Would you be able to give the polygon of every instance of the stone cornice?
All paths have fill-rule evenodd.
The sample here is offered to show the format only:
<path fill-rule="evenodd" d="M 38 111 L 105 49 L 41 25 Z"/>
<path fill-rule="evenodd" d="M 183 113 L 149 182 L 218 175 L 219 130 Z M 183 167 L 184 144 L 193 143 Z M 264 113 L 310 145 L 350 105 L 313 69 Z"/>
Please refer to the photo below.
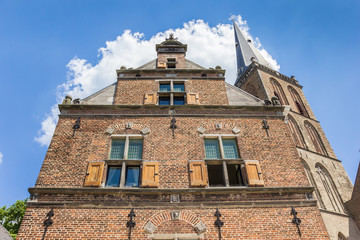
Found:
<path fill-rule="evenodd" d="M 243 74 L 235 83 L 234 85 L 240 87 L 242 84 L 246 82 L 247 78 L 253 70 L 260 69 L 264 70 L 266 72 L 271 74 L 276 77 L 278 77 L 287 82 L 291 84 L 300 88 L 303 88 L 295 78 L 289 77 L 276 71 L 261 64 L 255 61 L 254 60 L 251 64 Z"/>
<path fill-rule="evenodd" d="M 181 73 L 221 73 L 225 75 L 226 70 L 224 69 L 180 69 L 176 68 L 166 69 L 161 69 L 155 68 L 157 69 L 117 69 L 116 71 L 117 75 L 121 74 L 125 74 L 144 73 L 160 73 L 164 74 L 168 73 L 172 74 Z M 164 78 L 164 76 L 160 76 L 157 78 Z"/>
<path fill-rule="evenodd" d="M 40 193 L 41 194 L 89 194 L 98 195 L 111 194 L 115 195 L 124 194 L 136 195 L 153 194 L 159 195 L 162 194 L 178 194 L 182 195 L 189 194 L 229 194 L 233 193 L 240 194 L 277 194 L 281 195 L 284 193 L 310 193 L 314 191 L 314 187 L 308 187 L 224 187 L 202 188 L 187 188 L 169 189 L 147 188 L 97 188 L 83 187 L 79 188 L 63 187 L 58 188 L 54 187 L 32 187 L 28 189 L 29 193 L 32 194 Z"/>
<path fill-rule="evenodd" d="M 33 201 L 28 201 L 26 205 L 32 207 L 55 208 L 69 208 L 73 207 L 80 208 L 95 208 L 99 209 L 124 208 L 153 208 L 155 207 L 161 209 L 184 209 L 197 208 L 195 209 L 204 208 L 215 207 L 228 208 L 258 208 L 291 207 L 316 207 L 317 200 L 307 200 L 303 199 L 301 200 L 270 200 L 248 201 L 239 201 L 227 202 L 223 201 L 215 202 L 182 202 L 178 203 L 162 202 L 120 202 L 108 203 L 92 201 L 90 202 L 79 202 L 53 201 L 41 201 L 37 202 Z"/>

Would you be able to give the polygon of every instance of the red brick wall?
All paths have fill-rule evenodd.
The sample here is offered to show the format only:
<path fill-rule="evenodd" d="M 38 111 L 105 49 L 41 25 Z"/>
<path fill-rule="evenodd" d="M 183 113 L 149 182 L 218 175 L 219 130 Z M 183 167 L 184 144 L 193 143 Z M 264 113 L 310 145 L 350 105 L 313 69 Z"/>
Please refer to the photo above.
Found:
<path fill-rule="evenodd" d="M 108 158 L 111 146 L 111 136 L 105 132 L 110 126 L 115 130 L 113 134 L 139 134 L 142 129 L 146 127 L 150 128 L 150 133 L 144 137 L 143 152 L 143 160 L 160 161 L 160 173 L 159 178 L 160 188 L 184 188 L 189 187 L 188 167 L 188 160 L 200 160 L 205 158 L 203 139 L 197 130 L 201 125 L 206 129 L 205 134 L 233 134 L 232 130 L 235 126 L 240 129 L 237 139 L 239 151 L 242 159 L 260 160 L 265 186 L 309 186 L 308 182 L 292 139 L 287 126 L 283 120 L 274 118 L 268 120 L 269 127 L 269 137 L 263 128 L 262 117 L 226 118 L 176 117 L 177 128 L 173 139 L 170 127 L 171 117 L 145 117 L 141 118 L 109 117 L 82 117 L 80 128 L 72 138 L 73 128 L 76 117 L 60 117 L 59 121 L 36 184 L 37 187 L 83 187 L 88 161 L 101 161 Z M 131 121 L 134 125 L 133 129 L 125 129 L 125 124 Z M 215 130 L 215 123 L 222 123 L 223 129 Z"/>
<path fill-rule="evenodd" d="M 116 208 L 106 209 L 102 208 L 98 209 L 94 208 L 74 208 L 70 207 L 65 209 L 59 208 L 54 209 L 53 225 L 49 227 L 46 235 L 46 239 L 128 239 L 128 230 L 126 224 L 130 208 L 122 209 Z M 221 229 L 223 239 L 299 239 L 296 225 L 292 223 L 292 216 L 289 207 L 250 208 L 228 208 L 220 207 L 219 210 L 222 214 L 221 219 L 225 224 Z M 155 208 L 135 208 L 135 219 L 136 225 L 132 232 L 132 239 L 150 239 L 149 234 L 144 231 L 145 224 L 155 216 L 159 216 L 154 234 L 173 233 L 195 233 L 193 226 L 195 222 L 201 221 L 206 225 L 207 229 L 202 239 L 219 239 L 218 234 L 218 230 L 214 225 L 216 208 L 179 209 L 173 208 L 160 210 Z M 302 235 L 302 239 L 329 239 L 320 215 L 319 210 L 315 207 L 297 207 L 298 216 L 302 221 L 300 227 Z M 35 208 L 29 207 L 26 212 L 17 239 L 41 239 L 44 231 L 43 221 L 45 220 L 46 213 L 51 209 L 47 208 Z M 187 214 L 190 216 L 183 220 L 170 220 L 165 215 L 169 215 L 170 209 L 175 210 L 180 210 L 180 215 Z M 161 213 L 166 213 L 162 217 Z M 188 218 L 192 216 L 193 220 Z"/>

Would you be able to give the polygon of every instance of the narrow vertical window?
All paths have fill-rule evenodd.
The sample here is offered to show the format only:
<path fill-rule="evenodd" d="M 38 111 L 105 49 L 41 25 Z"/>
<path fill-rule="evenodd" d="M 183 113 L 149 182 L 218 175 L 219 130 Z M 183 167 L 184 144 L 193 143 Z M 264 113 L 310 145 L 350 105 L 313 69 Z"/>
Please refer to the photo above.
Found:
<path fill-rule="evenodd" d="M 240 186 L 244 185 L 241 170 L 241 165 L 239 164 L 228 164 L 227 167 L 228 172 L 229 184 L 231 186 Z"/>
<path fill-rule="evenodd" d="M 112 143 L 111 150 L 110 159 L 122 159 L 124 158 L 125 140 L 126 139 L 122 139 L 120 140 L 113 140 Z"/>
<path fill-rule="evenodd" d="M 235 139 L 222 139 L 223 146 L 224 152 L 224 158 L 227 159 L 238 159 L 239 157 L 238 151 L 237 148 L 237 144 Z"/>
<path fill-rule="evenodd" d="M 309 117 L 308 113 L 299 94 L 298 93 L 293 87 L 289 86 L 288 89 L 297 108 L 299 114 L 300 114 L 306 117 Z"/>
<path fill-rule="evenodd" d="M 127 166 L 126 169 L 126 179 L 125 186 L 130 187 L 139 187 L 139 181 L 140 167 L 138 166 Z"/>
<path fill-rule="evenodd" d="M 218 139 L 205 139 L 205 155 L 206 159 L 220 159 L 220 151 Z"/>
<path fill-rule="evenodd" d="M 288 105 L 288 102 L 283 90 L 280 84 L 275 79 L 271 78 L 270 77 L 270 81 L 272 85 L 274 96 L 276 96 L 279 100 L 282 106 L 283 105 Z"/>
<path fill-rule="evenodd" d="M 120 183 L 121 169 L 121 167 L 110 166 L 108 169 L 107 180 L 105 186 L 118 187 L 119 187 Z"/>
<path fill-rule="evenodd" d="M 222 165 L 207 165 L 209 182 L 209 186 L 213 187 L 224 186 L 225 186 L 224 178 L 224 174 L 223 170 Z"/>
<path fill-rule="evenodd" d="M 177 82 L 173 83 L 173 91 L 176 92 L 181 92 L 185 91 L 184 88 L 184 83 L 175 83 Z"/>
<path fill-rule="evenodd" d="M 314 146 L 316 152 L 324 155 L 328 155 L 326 150 L 317 131 L 316 130 L 313 125 L 306 121 L 305 124 L 304 124 L 307 131 Z"/>
<path fill-rule="evenodd" d="M 130 139 L 129 142 L 128 159 L 142 159 L 143 139 Z"/>
<path fill-rule="evenodd" d="M 296 145 L 297 146 L 302 148 L 306 148 L 306 146 L 303 137 L 297 124 L 296 125 L 296 121 L 289 115 L 288 116 L 288 125 L 292 134 L 292 136 Z"/>

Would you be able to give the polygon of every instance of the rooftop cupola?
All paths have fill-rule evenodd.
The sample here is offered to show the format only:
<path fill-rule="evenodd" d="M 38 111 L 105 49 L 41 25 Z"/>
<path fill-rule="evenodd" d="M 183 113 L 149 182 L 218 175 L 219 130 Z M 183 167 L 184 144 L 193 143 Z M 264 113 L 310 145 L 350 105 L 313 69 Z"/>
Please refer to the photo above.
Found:
<path fill-rule="evenodd" d="M 185 59 L 185 57 L 187 49 L 187 45 L 180 42 L 172 35 L 174 34 L 170 34 L 169 38 L 166 38 L 166 41 L 156 45 L 157 57 L 158 57 L 157 62 L 157 68 L 161 69 L 165 69 L 178 68 L 182 69 L 186 68 Z"/>

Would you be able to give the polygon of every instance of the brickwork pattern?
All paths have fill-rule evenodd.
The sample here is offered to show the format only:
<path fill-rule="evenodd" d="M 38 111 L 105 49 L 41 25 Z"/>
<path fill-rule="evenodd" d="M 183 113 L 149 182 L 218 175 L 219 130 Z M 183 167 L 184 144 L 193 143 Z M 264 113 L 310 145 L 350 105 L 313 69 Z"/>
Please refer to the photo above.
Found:
<path fill-rule="evenodd" d="M 54 224 L 48 228 L 46 239 L 127 239 L 129 230 L 126 226 L 130 209 L 105 209 L 83 208 L 54 208 L 55 215 L 53 218 Z M 292 216 L 290 213 L 290 208 L 218 208 L 222 215 L 221 220 L 225 223 L 221 230 L 224 239 L 300 239 L 296 227 L 292 222 Z M 186 216 L 185 218 L 190 218 L 185 221 L 181 219 L 177 220 L 170 220 L 167 216 L 169 210 L 161 210 L 153 208 L 135 208 L 135 219 L 136 225 L 132 232 L 132 239 L 151 239 L 150 234 L 144 231 L 144 227 L 155 215 L 160 216 L 156 222 L 158 224 L 154 233 L 180 233 L 176 231 L 196 233 L 193 227 L 195 222 L 200 219 L 206 226 L 206 231 L 202 239 L 218 239 L 218 229 L 213 225 L 216 218 L 214 216 L 215 208 L 208 208 L 180 210 L 180 215 Z M 319 212 L 316 207 L 297 207 L 298 216 L 302 221 L 300 227 L 302 234 L 302 239 L 329 239 Z M 45 208 L 28 208 L 24 217 L 24 223 L 21 227 L 17 239 L 41 239 L 44 229 L 43 223 L 47 212 L 51 209 Z M 190 219 L 194 217 L 197 219 Z"/>
<path fill-rule="evenodd" d="M 170 118 L 156 118 L 152 117 L 136 118 L 92 117 L 82 117 L 81 126 L 74 136 L 72 127 L 76 119 L 72 117 L 61 117 L 55 132 L 36 184 L 37 187 L 83 187 L 88 161 L 102 161 L 109 158 L 111 143 L 111 136 L 105 132 L 111 126 L 114 130 L 113 134 L 139 134 L 142 129 L 146 127 L 150 128 L 150 133 L 144 136 L 143 151 L 143 160 L 160 161 L 159 172 L 159 188 L 189 188 L 188 160 L 201 160 L 205 158 L 203 137 L 196 129 L 201 126 L 206 129 L 205 134 L 230 134 L 235 135 L 231 130 L 236 126 L 240 131 L 237 137 L 238 148 L 242 159 L 260 160 L 265 186 L 308 186 L 309 184 L 287 126 L 282 119 L 268 119 L 270 127 L 267 134 L 262 123 L 262 118 L 214 118 L 186 117 L 177 117 L 177 126 L 174 139 L 170 127 Z M 123 126 L 128 122 L 134 123 L 134 129 L 127 129 Z M 219 130 L 215 129 L 215 123 L 222 123 L 223 128 Z"/>

